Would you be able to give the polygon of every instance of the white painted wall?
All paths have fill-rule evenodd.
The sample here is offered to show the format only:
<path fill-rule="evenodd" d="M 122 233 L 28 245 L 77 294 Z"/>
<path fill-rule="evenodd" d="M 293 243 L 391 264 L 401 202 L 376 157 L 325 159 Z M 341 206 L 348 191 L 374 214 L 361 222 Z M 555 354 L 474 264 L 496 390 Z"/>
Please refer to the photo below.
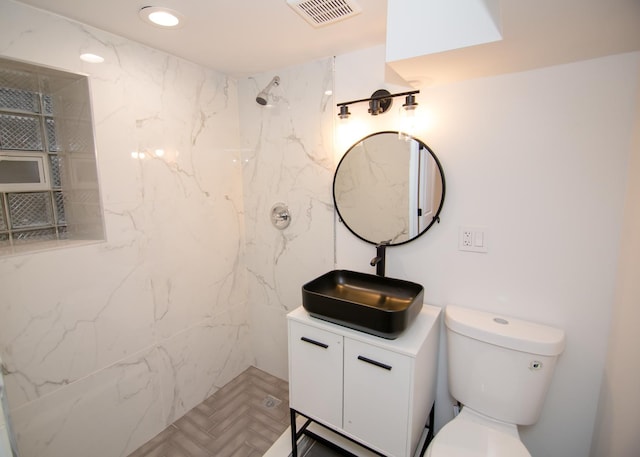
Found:
<path fill-rule="evenodd" d="M 488 43 L 502 39 L 500 17 L 500 4 L 498 0 L 389 0 L 387 11 L 387 61 L 394 61 Z"/>
<path fill-rule="evenodd" d="M 522 429 L 523 440 L 534 456 L 588 456 L 605 358 L 614 293 L 629 151 L 633 125 L 640 55 L 636 53 L 423 89 L 417 100 L 430 114 L 429 128 L 417 135 L 435 151 L 443 165 L 447 182 L 447 193 L 441 223 L 417 241 L 387 251 L 387 275 L 415 281 L 424 285 L 426 302 L 436 305 L 456 304 L 506 314 L 564 328 L 568 343 L 560 361 L 539 423 Z M 336 57 L 336 98 L 338 102 L 365 97 L 384 84 L 384 49 L 380 47 Z M 336 230 L 337 267 L 373 272 L 369 264 L 375 248 L 357 239 L 338 223 Z M 458 226 L 487 226 L 489 253 L 483 254 L 457 251 Z M 380 129 L 381 123 L 395 124 L 394 113 L 371 120 L 363 109 L 351 108 L 363 134 Z M 440 371 L 437 419 L 438 428 L 451 418 L 443 364 Z M 441 362 L 447 356 L 442 347 Z"/>
<path fill-rule="evenodd" d="M 637 389 L 640 384 L 640 359 L 637 355 L 637 350 L 640 346 L 640 333 L 637 326 L 640 321 L 640 280 L 640 236 L 640 207 L 638 200 L 640 193 L 640 91 L 637 95 L 636 124 L 631 156 L 625 206 L 625 214 L 620 251 L 620 258 L 607 359 L 601 388 L 598 414 L 591 452 L 591 457 L 636 457 L 640 452 L 640 435 L 637 430 L 640 423 L 640 396 Z"/>

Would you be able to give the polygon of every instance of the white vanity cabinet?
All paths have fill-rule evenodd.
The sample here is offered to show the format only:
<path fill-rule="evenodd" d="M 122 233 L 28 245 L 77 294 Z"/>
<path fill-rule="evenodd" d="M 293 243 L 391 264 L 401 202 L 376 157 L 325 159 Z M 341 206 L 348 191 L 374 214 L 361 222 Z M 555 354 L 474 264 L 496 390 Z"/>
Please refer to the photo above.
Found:
<path fill-rule="evenodd" d="M 411 457 L 414 453 L 434 402 L 440 322 L 440 308 L 424 305 L 416 320 L 396 340 L 388 340 L 311 317 L 301 306 L 288 314 L 289 340 L 289 374 L 290 408 L 387 456 L 400 457 Z"/>
<path fill-rule="evenodd" d="M 312 326 L 296 322 L 289 322 L 289 380 L 290 398 L 295 398 L 295 409 L 308 412 L 313 419 L 336 428 L 342 428 L 343 359 L 343 339 L 341 335 Z M 291 382 L 292 374 L 295 380 Z"/>

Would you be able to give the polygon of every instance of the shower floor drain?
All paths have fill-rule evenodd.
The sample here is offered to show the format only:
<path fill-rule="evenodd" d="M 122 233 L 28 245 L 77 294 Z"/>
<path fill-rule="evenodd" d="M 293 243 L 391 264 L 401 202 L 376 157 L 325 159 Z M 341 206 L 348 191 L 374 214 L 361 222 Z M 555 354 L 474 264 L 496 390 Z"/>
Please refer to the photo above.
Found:
<path fill-rule="evenodd" d="M 262 402 L 262 405 L 267 408 L 275 408 L 279 406 L 282 402 L 281 400 L 271 395 L 267 395 Z"/>

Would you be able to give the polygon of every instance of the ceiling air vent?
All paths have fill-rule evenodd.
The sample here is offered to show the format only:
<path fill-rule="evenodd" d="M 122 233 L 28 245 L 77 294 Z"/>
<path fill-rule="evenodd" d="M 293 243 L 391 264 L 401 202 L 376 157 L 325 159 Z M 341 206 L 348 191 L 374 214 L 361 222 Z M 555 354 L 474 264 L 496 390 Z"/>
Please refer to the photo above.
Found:
<path fill-rule="evenodd" d="M 327 25 L 353 16 L 361 12 L 362 8 L 353 0 L 287 0 L 287 4 L 291 7 L 310 24 L 315 27 Z"/>

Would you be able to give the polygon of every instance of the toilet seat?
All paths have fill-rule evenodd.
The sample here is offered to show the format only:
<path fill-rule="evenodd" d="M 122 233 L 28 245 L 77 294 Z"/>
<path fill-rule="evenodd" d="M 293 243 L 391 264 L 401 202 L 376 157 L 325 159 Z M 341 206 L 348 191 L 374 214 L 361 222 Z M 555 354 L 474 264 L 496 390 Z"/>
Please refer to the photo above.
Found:
<path fill-rule="evenodd" d="M 478 413 L 468 408 L 463 408 L 459 415 L 443 427 L 434 438 L 427 450 L 425 457 L 532 457 L 520 439 L 516 425 L 499 422 Z"/>

